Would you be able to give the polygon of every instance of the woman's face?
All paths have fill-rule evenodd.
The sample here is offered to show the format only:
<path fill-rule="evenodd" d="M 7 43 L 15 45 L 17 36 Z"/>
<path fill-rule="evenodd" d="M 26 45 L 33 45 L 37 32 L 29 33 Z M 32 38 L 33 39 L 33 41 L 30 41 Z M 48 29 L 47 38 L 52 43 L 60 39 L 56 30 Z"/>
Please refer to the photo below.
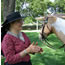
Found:
<path fill-rule="evenodd" d="M 19 31 L 23 30 L 22 29 L 23 22 L 20 18 L 19 20 L 14 21 L 16 22 L 11 23 L 11 27 L 16 30 Z"/>

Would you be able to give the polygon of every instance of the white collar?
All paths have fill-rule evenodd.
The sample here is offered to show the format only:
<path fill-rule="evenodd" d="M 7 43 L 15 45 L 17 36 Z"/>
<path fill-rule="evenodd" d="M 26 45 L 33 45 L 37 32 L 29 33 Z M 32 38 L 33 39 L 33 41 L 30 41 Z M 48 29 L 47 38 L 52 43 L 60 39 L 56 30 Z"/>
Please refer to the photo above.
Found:
<path fill-rule="evenodd" d="M 21 40 L 25 41 L 23 36 L 21 32 L 17 35 L 9 31 L 6 33 L 14 36 L 20 39 Z"/>

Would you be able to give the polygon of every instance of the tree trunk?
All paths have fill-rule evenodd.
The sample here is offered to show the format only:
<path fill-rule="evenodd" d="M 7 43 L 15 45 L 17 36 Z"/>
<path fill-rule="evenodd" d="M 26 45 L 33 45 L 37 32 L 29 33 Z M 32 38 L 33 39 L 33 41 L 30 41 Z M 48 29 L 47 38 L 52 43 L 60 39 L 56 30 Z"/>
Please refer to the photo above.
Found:
<path fill-rule="evenodd" d="M 15 11 L 15 0 L 3 0 L 3 19 L 5 20 L 7 15 L 10 13 Z"/>

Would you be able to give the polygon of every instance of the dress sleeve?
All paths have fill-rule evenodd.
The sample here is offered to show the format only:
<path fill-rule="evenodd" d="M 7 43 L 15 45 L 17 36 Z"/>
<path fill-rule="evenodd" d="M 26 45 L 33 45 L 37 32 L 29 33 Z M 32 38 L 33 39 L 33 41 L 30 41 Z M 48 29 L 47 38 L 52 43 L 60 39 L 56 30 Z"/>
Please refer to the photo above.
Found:
<path fill-rule="evenodd" d="M 7 37 L 3 40 L 2 45 L 2 50 L 6 58 L 6 59 L 9 64 L 14 64 L 22 61 L 22 60 L 19 53 L 16 54 L 15 52 L 14 45 L 11 39 Z"/>

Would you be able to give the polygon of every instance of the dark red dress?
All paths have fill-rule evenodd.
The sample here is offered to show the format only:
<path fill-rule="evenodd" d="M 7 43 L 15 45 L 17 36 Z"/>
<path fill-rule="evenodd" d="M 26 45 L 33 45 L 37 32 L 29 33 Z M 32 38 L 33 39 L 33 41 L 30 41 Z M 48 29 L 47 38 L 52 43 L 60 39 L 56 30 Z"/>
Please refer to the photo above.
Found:
<path fill-rule="evenodd" d="M 2 46 L 1 47 L 2 47 L 2 51 L 3 51 L 5 57 L 6 58 L 5 63 L 7 63 L 13 65 L 14 64 L 15 65 L 16 64 L 16 65 L 23 65 L 23 64 L 20 63 L 24 63 L 24 65 L 27 65 L 26 63 L 30 62 L 30 55 L 28 54 L 22 58 L 22 57 L 21 58 L 19 52 L 23 51 L 25 49 L 30 45 L 31 42 L 30 42 L 29 38 L 26 36 L 26 34 L 22 32 L 22 35 L 23 35 L 25 42 L 23 40 L 21 40 L 20 39 L 14 36 L 9 34 L 7 34 L 4 37 L 2 42 Z M 33 65 L 30 63 L 30 65 Z M 28 65 L 29 65 L 29 64 Z"/>

